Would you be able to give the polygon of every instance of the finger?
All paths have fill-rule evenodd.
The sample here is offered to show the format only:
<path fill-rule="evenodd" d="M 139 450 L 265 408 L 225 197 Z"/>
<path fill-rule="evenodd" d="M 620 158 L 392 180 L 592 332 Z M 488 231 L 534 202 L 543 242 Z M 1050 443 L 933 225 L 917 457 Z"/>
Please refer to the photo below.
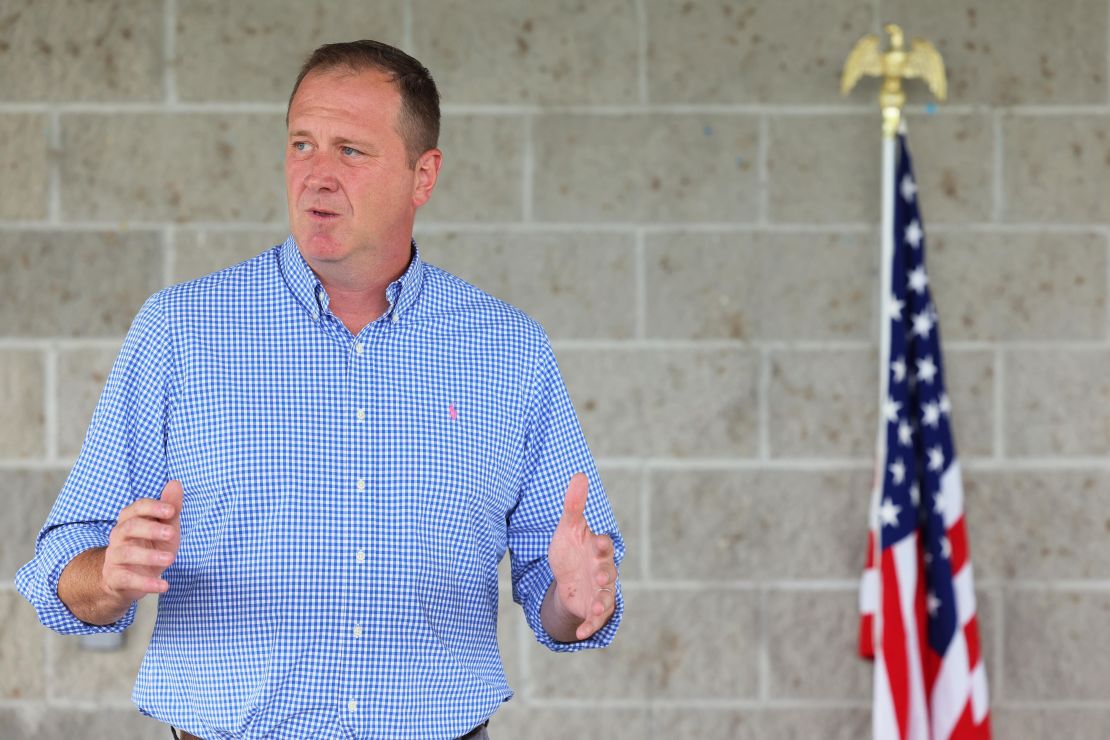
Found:
<path fill-rule="evenodd" d="M 174 554 L 168 551 L 132 545 L 128 545 L 119 548 L 113 554 L 111 564 L 119 566 L 140 566 L 164 569 L 173 562 Z"/>
<path fill-rule="evenodd" d="M 156 593 L 165 593 L 169 587 L 168 582 L 160 578 L 140 574 L 120 567 L 109 569 L 105 576 L 106 585 L 113 590 L 121 592 Z"/>
<path fill-rule="evenodd" d="M 132 518 L 119 524 L 116 528 L 120 535 L 128 539 L 135 539 L 150 540 L 156 542 L 166 542 L 172 539 L 175 529 L 160 519 L 140 518 Z"/>
<path fill-rule="evenodd" d="M 183 503 L 183 488 L 180 480 L 171 480 L 167 482 L 162 491 L 160 499 L 163 504 L 168 504 L 173 507 L 173 512 L 168 522 L 171 526 L 180 527 L 180 515 Z"/>
<path fill-rule="evenodd" d="M 156 499 L 143 498 L 137 500 L 121 511 L 118 519 L 119 523 L 135 517 L 142 517 L 154 519 L 167 519 L 173 516 L 174 512 L 173 507 Z"/>
<path fill-rule="evenodd" d="M 582 473 L 576 473 L 570 480 L 565 494 L 564 503 L 563 520 L 583 518 L 588 494 L 588 478 Z"/>
<path fill-rule="evenodd" d="M 610 536 L 606 534 L 595 535 L 594 542 L 595 556 L 605 559 L 612 559 L 614 551 L 613 542 Z"/>

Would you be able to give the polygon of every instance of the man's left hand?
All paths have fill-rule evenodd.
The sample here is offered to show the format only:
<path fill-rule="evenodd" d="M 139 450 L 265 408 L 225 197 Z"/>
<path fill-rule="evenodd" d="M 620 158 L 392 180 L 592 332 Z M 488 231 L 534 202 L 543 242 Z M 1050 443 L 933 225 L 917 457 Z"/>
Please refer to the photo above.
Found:
<path fill-rule="evenodd" d="M 607 535 L 595 535 L 590 529 L 584 515 L 588 492 L 588 477 L 581 472 L 571 478 L 565 496 L 563 514 L 549 545 L 548 560 L 556 581 L 544 602 L 543 619 L 545 628 L 554 638 L 567 642 L 587 639 L 607 623 L 615 609 L 615 589 L 617 576 L 612 539 Z"/>

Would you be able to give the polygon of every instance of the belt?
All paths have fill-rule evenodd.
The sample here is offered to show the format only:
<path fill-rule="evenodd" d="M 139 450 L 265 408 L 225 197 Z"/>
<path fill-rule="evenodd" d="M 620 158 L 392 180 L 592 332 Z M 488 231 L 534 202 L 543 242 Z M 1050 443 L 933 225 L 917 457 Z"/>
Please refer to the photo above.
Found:
<path fill-rule="evenodd" d="M 179 740 L 201 740 L 203 739 L 186 731 L 171 727 L 172 735 Z M 488 719 L 464 735 L 459 737 L 458 740 L 466 740 L 478 737 L 480 733 L 488 724 Z"/>

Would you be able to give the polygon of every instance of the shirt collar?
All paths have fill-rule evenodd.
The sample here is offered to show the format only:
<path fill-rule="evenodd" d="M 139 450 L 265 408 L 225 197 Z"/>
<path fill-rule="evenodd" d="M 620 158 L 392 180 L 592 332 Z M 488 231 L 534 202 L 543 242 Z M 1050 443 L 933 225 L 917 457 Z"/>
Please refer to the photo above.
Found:
<path fill-rule="evenodd" d="M 279 265 L 287 285 L 297 300 L 310 314 L 315 321 L 328 310 L 328 296 L 321 283 L 301 254 L 294 238 L 291 234 L 280 247 Z M 412 256 L 406 271 L 386 287 L 386 297 L 389 304 L 385 316 L 392 321 L 397 321 L 413 307 L 420 293 L 424 279 L 424 264 L 421 260 L 417 243 L 413 240 L 411 244 Z"/>

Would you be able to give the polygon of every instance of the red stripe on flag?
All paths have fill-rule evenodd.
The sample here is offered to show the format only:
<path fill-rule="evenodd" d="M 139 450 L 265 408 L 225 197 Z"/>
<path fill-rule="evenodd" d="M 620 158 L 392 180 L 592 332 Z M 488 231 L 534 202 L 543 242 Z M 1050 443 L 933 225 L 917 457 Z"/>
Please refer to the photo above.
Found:
<path fill-rule="evenodd" d="M 900 737 L 906 737 L 910 701 L 907 648 L 905 626 L 900 601 L 900 592 L 893 548 L 887 548 L 882 552 L 881 561 L 882 587 L 882 612 L 883 626 L 882 635 L 883 657 L 890 686 L 890 690 Z"/>
<path fill-rule="evenodd" d="M 975 726 L 970 699 L 965 706 L 958 722 L 949 736 L 944 740 L 990 740 L 990 728 L 989 715 L 984 718 L 981 724 Z"/>
<path fill-rule="evenodd" d="M 973 670 L 980 660 L 980 645 L 977 624 L 977 619 L 974 615 L 964 627 L 964 635 L 967 646 L 968 654 L 968 671 Z"/>
<path fill-rule="evenodd" d="M 961 516 L 948 530 L 947 535 L 952 549 L 951 560 L 951 571 L 954 575 L 962 569 L 967 561 L 968 557 L 968 544 L 965 523 L 965 517 Z"/>
<path fill-rule="evenodd" d="M 874 659 L 875 653 L 873 637 L 874 625 L 873 615 L 869 614 L 864 614 L 860 620 L 859 643 L 859 649 L 861 657 L 868 659 Z"/>

